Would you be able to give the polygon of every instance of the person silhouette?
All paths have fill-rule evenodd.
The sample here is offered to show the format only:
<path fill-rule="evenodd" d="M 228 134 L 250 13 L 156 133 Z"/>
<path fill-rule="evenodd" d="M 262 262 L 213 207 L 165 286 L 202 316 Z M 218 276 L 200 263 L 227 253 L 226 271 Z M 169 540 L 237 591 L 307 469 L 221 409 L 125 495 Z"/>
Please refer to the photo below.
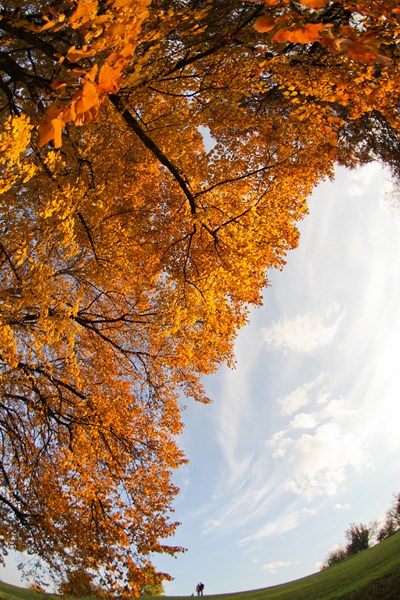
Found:
<path fill-rule="evenodd" d="M 203 591 L 205 586 L 204 585 L 202 582 L 199 582 L 196 587 L 196 591 L 198 596 L 203 596 Z"/>

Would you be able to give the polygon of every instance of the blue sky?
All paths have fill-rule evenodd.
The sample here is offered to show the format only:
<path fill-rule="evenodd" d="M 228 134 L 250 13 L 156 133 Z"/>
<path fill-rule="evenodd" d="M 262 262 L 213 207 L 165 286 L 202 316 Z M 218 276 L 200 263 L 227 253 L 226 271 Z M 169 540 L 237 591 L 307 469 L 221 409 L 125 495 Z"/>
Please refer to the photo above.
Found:
<path fill-rule="evenodd" d="M 249 325 L 241 331 L 236 344 L 236 370 L 223 369 L 206 380 L 207 391 L 215 401 L 211 406 L 189 403 L 184 413 L 185 428 L 181 443 L 190 461 L 174 478 L 181 489 L 175 505 L 175 518 L 182 523 L 173 542 L 189 549 L 177 558 L 161 557 L 154 559 L 158 567 L 176 578 L 165 585 L 166 595 L 191 595 L 198 581 L 204 581 L 206 594 L 240 591 L 271 586 L 313 573 L 335 544 L 344 544 L 344 532 L 352 521 L 368 523 L 384 515 L 400 485 L 398 477 L 400 369 L 398 363 L 400 339 L 400 197 L 398 212 L 391 208 L 386 195 L 391 188 L 390 176 L 375 163 L 356 171 L 337 170 L 335 181 L 320 184 L 310 201 L 310 214 L 301 225 L 300 247 L 290 253 L 285 270 L 271 273 L 263 307 L 252 311 Z M 10 583 L 23 584 L 11 561 L 0 572 L 1 579 Z"/>
<path fill-rule="evenodd" d="M 241 331 L 236 344 L 237 370 L 223 369 L 205 382 L 214 402 L 213 406 L 189 405 L 186 410 L 183 446 L 191 462 L 176 477 L 181 493 L 176 504 L 176 518 L 182 523 L 175 540 L 189 550 L 177 559 L 158 559 L 157 564 L 176 578 L 166 585 L 166 594 L 186 595 L 192 593 L 197 581 L 203 580 L 207 594 L 262 588 L 314 573 L 334 545 L 345 543 L 344 532 L 351 522 L 369 522 L 383 516 L 400 484 L 398 479 L 400 370 L 398 364 L 400 337 L 400 215 L 391 209 L 387 196 L 391 187 L 389 174 L 374 163 L 358 171 L 337 170 L 335 182 L 323 182 L 310 200 L 310 214 L 301 225 L 300 247 L 290 254 L 284 271 L 271 273 L 270 286 L 265 292 L 265 307 L 252 311 L 250 324 Z"/>

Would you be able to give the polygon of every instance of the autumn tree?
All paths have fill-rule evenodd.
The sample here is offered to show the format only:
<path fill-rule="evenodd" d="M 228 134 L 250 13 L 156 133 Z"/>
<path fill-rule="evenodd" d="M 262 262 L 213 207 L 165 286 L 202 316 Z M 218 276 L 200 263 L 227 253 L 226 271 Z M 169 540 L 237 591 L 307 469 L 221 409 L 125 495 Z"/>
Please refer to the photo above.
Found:
<path fill-rule="evenodd" d="M 67 573 L 66 578 L 59 586 L 59 592 L 63 595 L 67 596 L 80 597 L 94 595 L 96 591 L 96 587 L 93 581 L 93 576 L 89 572 L 82 569 L 78 569 Z"/>
<path fill-rule="evenodd" d="M 149 585 L 144 584 L 142 587 L 141 592 L 141 596 L 152 597 L 159 596 L 163 596 L 164 594 L 164 590 L 163 586 L 160 582 L 159 584 L 147 584 Z"/>
<path fill-rule="evenodd" d="M 31 550 L 62 577 L 73 570 L 96 571 L 111 594 L 129 589 L 138 596 L 143 586 L 167 576 L 154 570 L 148 556 L 156 552 L 178 553 L 181 549 L 165 543 L 178 526 L 171 518 L 176 489 L 170 476 L 185 460 L 176 439 L 181 429 L 180 403 L 184 397 L 207 402 L 200 379 L 224 362 L 233 363 L 232 346 L 238 329 L 246 322 L 249 305 L 260 304 L 270 269 L 284 267 L 286 253 L 298 244 L 297 222 L 307 213 L 307 197 L 321 178 L 332 175 L 336 160 L 350 167 L 378 158 L 397 172 L 399 81 L 398 49 L 399 15 L 398 2 L 305 0 L 226 1 L 140 0 L 12 0 L 0 8 L 0 118 L 2 122 L 0 168 L 0 300 L 0 452 L 0 547 Z"/>
<path fill-rule="evenodd" d="M 140 596 L 153 597 L 164 596 L 164 588 L 163 584 L 161 580 L 156 578 L 154 579 L 150 572 L 150 577 L 147 582 L 142 584 L 140 592 Z"/>

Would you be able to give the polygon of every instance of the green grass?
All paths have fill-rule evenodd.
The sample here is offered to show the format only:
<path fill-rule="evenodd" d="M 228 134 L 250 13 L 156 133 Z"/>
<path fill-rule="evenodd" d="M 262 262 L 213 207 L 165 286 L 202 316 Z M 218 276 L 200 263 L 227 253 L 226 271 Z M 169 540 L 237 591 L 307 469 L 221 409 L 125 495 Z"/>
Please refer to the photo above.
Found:
<path fill-rule="evenodd" d="M 245 592 L 207 596 L 207 598 L 226 600 L 400 600 L 400 531 L 393 536 L 370 549 L 345 560 L 319 573 L 289 583 L 267 588 Z M 41 594 L 25 589 L 5 584 L 0 582 L 0 600 L 48 600 L 48 594 Z M 174 600 L 174 596 L 167 599 Z"/>
<path fill-rule="evenodd" d="M 44 600 L 45 597 L 48 600 L 52 596 L 49 594 L 43 594 L 27 589 L 0 582 L 0 600 Z"/>

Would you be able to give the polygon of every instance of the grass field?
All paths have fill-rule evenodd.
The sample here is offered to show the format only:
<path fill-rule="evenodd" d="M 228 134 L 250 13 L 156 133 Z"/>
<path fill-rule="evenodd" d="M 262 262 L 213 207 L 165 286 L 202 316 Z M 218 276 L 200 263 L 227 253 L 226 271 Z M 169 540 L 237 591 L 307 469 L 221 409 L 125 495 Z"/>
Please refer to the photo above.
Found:
<path fill-rule="evenodd" d="M 400 600 L 400 531 L 390 538 L 373 547 L 354 556 L 317 574 L 288 583 L 277 586 L 251 591 L 209 596 L 207 598 L 226 600 L 355 600 Z M 43 600 L 50 595 L 41 594 L 22 588 L 12 586 L 4 583 L 0 583 L 0 600 Z M 168 597 L 169 600 L 174 600 L 174 597 Z"/>

